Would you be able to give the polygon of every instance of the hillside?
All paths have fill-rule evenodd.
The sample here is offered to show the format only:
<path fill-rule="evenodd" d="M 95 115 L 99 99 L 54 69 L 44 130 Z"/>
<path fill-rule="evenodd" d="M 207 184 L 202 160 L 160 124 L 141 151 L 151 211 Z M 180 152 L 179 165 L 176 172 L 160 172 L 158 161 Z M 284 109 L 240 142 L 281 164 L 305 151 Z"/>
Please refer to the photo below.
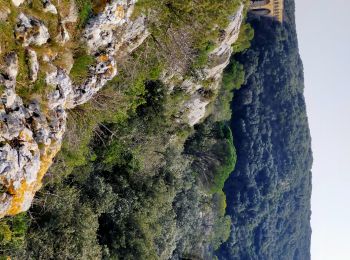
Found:
<path fill-rule="evenodd" d="M 12 0 L 8 2 L 0 1 L 1 54 L 0 83 L 1 87 L 0 170 L 0 257 L 19 259 L 145 259 L 213 258 L 214 251 L 229 237 L 230 219 L 225 215 L 226 197 L 222 191 L 224 183 L 234 166 L 236 157 L 230 129 L 225 121 L 230 117 L 231 90 L 243 83 L 241 75 L 232 83 L 221 85 L 224 68 L 229 64 L 231 53 L 248 47 L 253 35 L 245 20 L 248 5 L 247 1 L 221 1 L 87 0 L 32 0 Z"/>
<path fill-rule="evenodd" d="M 250 0 L 0 0 L 0 259 L 256 259 L 310 259 L 310 237 L 311 149 L 303 90 L 303 73 L 298 51 L 292 0 L 286 1 L 285 23 L 281 24 L 268 18 L 250 19 L 251 25 L 246 21 Z"/>
<path fill-rule="evenodd" d="M 286 259 L 303 260 L 310 259 L 310 245 L 311 231 L 310 224 L 311 168 L 312 162 L 311 141 L 303 92 L 304 88 L 303 67 L 299 56 L 294 17 L 294 1 L 285 1 L 286 11 L 286 21 L 282 25 L 265 18 L 251 19 L 251 23 L 255 31 L 255 36 L 250 49 L 235 57 L 238 61 L 242 63 L 246 72 L 246 81 L 240 90 L 236 91 L 234 100 L 232 104 L 233 118 L 231 124 L 234 142 L 237 150 L 237 163 L 236 168 L 227 181 L 224 190 L 227 196 L 227 211 L 232 220 L 232 228 L 229 240 L 220 249 L 218 253 L 219 259 Z"/>

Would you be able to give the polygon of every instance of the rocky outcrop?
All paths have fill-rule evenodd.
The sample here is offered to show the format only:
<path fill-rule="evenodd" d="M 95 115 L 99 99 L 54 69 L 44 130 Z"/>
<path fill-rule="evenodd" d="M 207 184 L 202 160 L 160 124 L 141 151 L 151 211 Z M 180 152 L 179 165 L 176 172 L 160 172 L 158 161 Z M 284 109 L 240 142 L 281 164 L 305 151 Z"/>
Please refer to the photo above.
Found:
<path fill-rule="evenodd" d="M 86 102 L 111 79 L 117 74 L 117 65 L 116 56 L 122 57 L 136 48 L 145 40 L 148 35 L 145 24 L 145 18 L 141 17 L 133 21 L 130 17 L 136 0 L 118 0 L 106 5 L 103 12 L 93 18 L 87 25 L 83 35 L 83 44 L 88 46 L 88 51 L 97 58 L 95 64 L 90 67 L 88 78 L 80 85 L 74 85 L 69 76 L 69 71 L 52 64 L 57 55 L 44 55 L 43 59 L 50 68 L 46 77 L 46 84 L 53 89 L 47 96 L 45 113 L 38 101 L 34 100 L 25 106 L 20 98 L 16 93 L 16 79 L 18 72 L 18 56 L 14 53 L 9 53 L 5 59 L 5 69 L 0 75 L 0 85 L 4 87 L 0 104 L 0 185 L 5 192 L 0 195 L 0 217 L 17 214 L 29 208 L 36 192 L 41 187 L 42 179 L 51 164 L 54 157 L 60 149 L 62 140 L 66 127 L 67 114 L 65 110 Z M 17 40 L 25 47 L 34 45 L 39 46 L 46 44 L 50 36 L 48 31 L 43 22 L 22 12 L 18 17 L 18 21 L 15 30 Z M 39 67 L 37 54 L 34 50 L 27 48 L 27 54 L 31 80 L 36 81 Z M 72 2 L 68 17 L 62 20 L 67 23 L 76 21 L 76 8 Z M 69 40 L 68 36 L 63 36 L 60 43 L 64 45 Z M 50 1 L 42 1 L 49 6 Z M 68 34 L 67 30 L 64 34 Z"/>
<path fill-rule="evenodd" d="M 31 201 L 30 196 L 31 190 L 29 187 L 35 185 L 37 174 L 40 169 L 40 153 L 38 145 L 34 138 L 32 130 L 28 128 L 26 120 L 29 116 L 27 109 L 25 108 L 21 99 L 15 94 L 16 79 L 18 71 L 18 59 L 16 53 L 13 52 L 6 55 L 5 60 L 6 70 L 1 74 L 0 81 L 0 85 L 5 86 L 4 93 L 1 98 L 0 109 L 0 182 L 3 188 L 6 188 L 6 192 L 1 194 L 0 203 L 0 216 L 15 214 L 28 209 Z M 15 196 L 20 192 L 22 196 Z"/>
<path fill-rule="evenodd" d="M 187 123 L 192 126 L 200 122 L 206 115 L 206 108 L 211 102 L 210 97 L 210 93 L 215 93 L 218 89 L 221 82 L 224 69 L 229 64 L 232 53 L 232 44 L 237 41 L 243 19 L 243 3 L 238 9 L 235 15 L 229 18 L 230 22 L 223 34 L 221 38 L 216 44 L 217 47 L 209 54 L 209 58 L 208 65 L 204 68 L 196 71 L 197 77 L 193 77 L 189 79 L 184 80 L 181 85 L 181 89 L 185 90 L 189 94 L 190 98 L 183 106 L 183 108 L 178 117 Z M 168 84 L 172 84 L 172 78 L 176 79 L 183 76 L 175 74 L 172 74 L 170 78 L 169 77 L 163 80 Z"/>
<path fill-rule="evenodd" d="M 25 15 L 24 13 L 20 13 L 18 17 L 18 22 L 15 29 L 16 39 L 21 42 L 24 47 L 26 47 L 30 45 L 33 45 L 40 46 L 46 43 L 50 37 L 49 32 L 47 28 L 42 21 L 39 20 L 33 17 Z"/>
<path fill-rule="evenodd" d="M 33 50 L 28 48 L 27 50 L 26 48 L 26 53 L 28 58 L 29 72 L 29 77 L 31 82 L 35 82 L 37 80 L 39 69 L 39 64 L 36 52 Z"/>
<path fill-rule="evenodd" d="M 53 14 L 57 14 L 57 10 L 55 6 L 52 4 L 50 0 L 42 0 L 43 6 L 44 7 L 43 11 L 45 12 L 49 12 Z"/>

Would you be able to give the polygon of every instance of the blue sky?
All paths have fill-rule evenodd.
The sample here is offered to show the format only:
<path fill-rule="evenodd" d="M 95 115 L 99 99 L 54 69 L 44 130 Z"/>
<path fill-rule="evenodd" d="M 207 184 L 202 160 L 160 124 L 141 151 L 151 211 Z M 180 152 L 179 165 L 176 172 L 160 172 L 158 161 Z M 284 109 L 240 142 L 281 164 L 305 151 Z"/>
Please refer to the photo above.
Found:
<path fill-rule="evenodd" d="M 312 260 L 350 260 L 350 254 L 350 86 L 349 82 L 350 78 L 350 1 L 344 0 L 296 0 L 296 14 L 299 46 L 304 65 L 305 81 L 306 88 L 305 92 L 313 144 L 314 160 L 313 173 L 312 218 Z"/>

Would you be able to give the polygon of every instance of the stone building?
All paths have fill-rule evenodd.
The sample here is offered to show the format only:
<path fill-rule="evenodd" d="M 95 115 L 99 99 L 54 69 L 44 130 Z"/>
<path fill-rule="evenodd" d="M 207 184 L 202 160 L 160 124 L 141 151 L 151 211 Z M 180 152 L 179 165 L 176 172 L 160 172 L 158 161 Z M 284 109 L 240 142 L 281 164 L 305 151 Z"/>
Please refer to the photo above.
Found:
<path fill-rule="evenodd" d="M 251 4 L 250 10 L 253 14 L 271 17 L 279 21 L 279 22 L 283 22 L 284 1 L 285 0 L 258 0 L 256 1 L 252 1 Z"/>

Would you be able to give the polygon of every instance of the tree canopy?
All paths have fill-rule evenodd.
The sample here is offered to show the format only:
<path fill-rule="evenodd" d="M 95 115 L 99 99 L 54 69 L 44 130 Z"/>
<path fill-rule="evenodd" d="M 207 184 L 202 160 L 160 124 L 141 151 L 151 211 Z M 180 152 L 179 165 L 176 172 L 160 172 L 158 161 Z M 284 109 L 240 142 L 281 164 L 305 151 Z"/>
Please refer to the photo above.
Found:
<path fill-rule="evenodd" d="M 304 89 L 303 68 L 299 55 L 294 20 L 294 6 L 293 1 L 285 1 L 287 17 L 283 24 L 275 22 L 268 18 L 252 18 L 251 22 L 256 34 L 250 49 L 235 57 L 244 67 L 246 74 L 246 81 L 240 90 L 236 91 L 232 107 L 233 117 L 231 124 L 234 141 L 237 151 L 237 163 L 236 168 L 227 181 L 224 190 L 227 195 L 227 211 L 232 221 L 232 230 L 229 240 L 220 249 L 217 254 L 220 259 L 284 259 L 303 260 L 310 259 L 310 243 L 311 231 L 310 224 L 311 168 L 312 162 L 311 141 L 304 97 L 303 93 Z"/>

